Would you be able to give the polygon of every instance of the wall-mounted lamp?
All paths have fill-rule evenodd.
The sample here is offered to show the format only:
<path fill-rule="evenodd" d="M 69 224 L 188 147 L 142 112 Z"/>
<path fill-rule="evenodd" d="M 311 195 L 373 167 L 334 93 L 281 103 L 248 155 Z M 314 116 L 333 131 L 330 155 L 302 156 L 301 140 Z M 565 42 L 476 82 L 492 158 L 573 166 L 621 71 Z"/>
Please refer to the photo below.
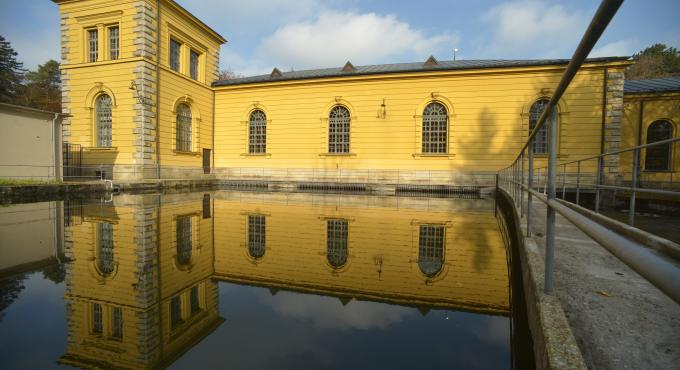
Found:
<path fill-rule="evenodd" d="M 380 106 L 378 113 L 377 118 L 385 119 L 386 117 L 386 101 L 384 97 Z"/>
<path fill-rule="evenodd" d="M 140 90 L 137 86 L 137 82 L 135 80 L 131 80 L 131 83 L 129 89 L 134 91 L 135 93 L 135 98 L 137 99 L 138 103 L 144 105 L 148 106 L 152 106 L 154 105 L 150 98 L 144 96 Z"/>

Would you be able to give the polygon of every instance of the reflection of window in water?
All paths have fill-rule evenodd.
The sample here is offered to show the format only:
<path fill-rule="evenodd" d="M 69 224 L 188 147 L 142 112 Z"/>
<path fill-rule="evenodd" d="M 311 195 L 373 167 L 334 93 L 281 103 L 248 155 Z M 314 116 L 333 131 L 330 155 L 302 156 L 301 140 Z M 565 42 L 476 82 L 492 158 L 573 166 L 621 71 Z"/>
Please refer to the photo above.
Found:
<path fill-rule="evenodd" d="M 248 215 L 248 252 L 252 258 L 260 258 L 264 256 L 265 252 L 265 239 L 266 241 L 265 219 L 265 215 Z"/>
<path fill-rule="evenodd" d="M 180 296 L 176 296 L 171 299 L 170 304 L 170 308 L 171 328 L 173 329 L 177 327 L 182 321 L 181 312 L 181 301 Z"/>
<path fill-rule="evenodd" d="M 112 326 L 111 337 L 119 339 L 123 338 L 123 316 L 121 307 L 113 307 L 112 312 Z"/>
<path fill-rule="evenodd" d="M 432 277 L 438 274 L 442 268 L 443 264 L 444 234 L 444 226 L 440 225 L 420 225 L 419 234 L 419 251 L 418 264 L 422 273 L 429 277 Z"/>
<path fill-rule="evenodd" d="M 109 274 L 113 272 L 114 268 L 113 234 L 113 225 L 110 223 L 97 223 L 97 267 L 102 274 Z"/>
<path fill-rule="evenodd" d="M 183 216 L 176 219 L 176 238 L 177 242 L 176 246 L 177 250 L 177 262 L 181 265 L 185 265 L 189 263 L 192 255 L 192 223 L 191 216 Z"/>
<path fill-rule="evenodd" d="M 191 288 L 190 293 L 190 303 L 191 315 L 193 315 L 199 312 L 200 310 L 199 297 L 199 293 L 198 286 L 195 286 Z"/>
<path fill-rule="evenodd" d="M 327 221 L 327 259 L 331 266 L 338 268 L 342 266 L 347 262 L 348 254 L 348 221 L 345 219 L 332 219 Z"/>
<path fill-rule="evenodd" d="M 102 307 L 101 305 L 97 303 L 93 303 L 92 306 L 92 333 L 95 334 L 102 334 L 103 330 L 102 317 Z"/>

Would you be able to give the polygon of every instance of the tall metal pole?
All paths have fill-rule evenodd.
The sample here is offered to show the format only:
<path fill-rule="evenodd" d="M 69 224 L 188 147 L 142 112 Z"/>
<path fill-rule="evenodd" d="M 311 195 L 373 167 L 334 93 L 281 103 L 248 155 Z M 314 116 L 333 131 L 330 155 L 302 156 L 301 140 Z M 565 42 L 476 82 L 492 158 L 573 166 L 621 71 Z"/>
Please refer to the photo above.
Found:
<path fill-rule="evenodd" d="M 545 264 L 545 285 L 544 290 L 546 294 L 551 294 L 553 290 L 553 277 L 554 259 L 555 237 L 555 221 L 556 219 L 555 210 L 549 206 L 550 201 L 554 201 L 556 194 L 555 181 L 556 183 L 556 161 L 557 163 L 556 147 L 557 137 L 555 108 L 549 107 L 551 110 L 548 123 L 548 163 L 547 194 L 548 202 L 546 220 L 546 241 Z"/>

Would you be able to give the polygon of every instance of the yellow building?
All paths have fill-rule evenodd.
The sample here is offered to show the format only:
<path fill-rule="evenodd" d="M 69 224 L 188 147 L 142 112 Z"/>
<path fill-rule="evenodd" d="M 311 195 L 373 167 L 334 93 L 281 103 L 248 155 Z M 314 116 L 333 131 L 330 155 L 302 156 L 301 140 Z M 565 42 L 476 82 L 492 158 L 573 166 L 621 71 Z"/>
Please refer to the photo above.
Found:
<path fill-rule="evenodd" d="M 624 99 L 625 104 L 623 125 L 621 133 L 622 141 L 622 147 L 631 147 L 668 139 L 678 137 L 678 126 L 680 122 L 680 77 L 670 77 L 647 80 L 630 80 L 625 82 Z M 680 170 L 680 145 L 676 143 L 644 149 L 640 153 L 640 160 L 639 164 L 640 172 L 639 180 L 643 186 L 662 187 L 680 189 L 680 180 L 677 174 Z M 622 154 L 621 163 L 621 171 L 625 180 L 630 181 L 633 162 L 633 152 Z"/>
<path fill-rule="evenodd" d="M 568 60 L 488 60 L 438 61 L 432 57 L 423 62 L 357 67 L 349 62 L 343 67 L 306 71 L 282 72 L 275 68 L 271 74 L 216 82 L 219 48 L 226 40 L 171 0 L 152 1 L 56 0 L 62 15 L 62 66 L 64 86 L 64 111 L 73 115 L 64 125 L 65 142 L 83 145 L 87 174 L 99 173 L 113 179 L 178 178 L 213 177 L 221 178 L 392 183 L 493 184 L 493 173 L 509 164 L 527 138 L 529 130 L 557 84 Z M 623 71 L 630 62 L 624 57 L 588 59 L 559 104 L 559 159 L 574 159 L 619 146 L 622 109 Z M 545 134 L 541 134 L 535 148 L 540 166 L 545 148 Z M 611 163 L 610 173 L 619 164 Z"/>

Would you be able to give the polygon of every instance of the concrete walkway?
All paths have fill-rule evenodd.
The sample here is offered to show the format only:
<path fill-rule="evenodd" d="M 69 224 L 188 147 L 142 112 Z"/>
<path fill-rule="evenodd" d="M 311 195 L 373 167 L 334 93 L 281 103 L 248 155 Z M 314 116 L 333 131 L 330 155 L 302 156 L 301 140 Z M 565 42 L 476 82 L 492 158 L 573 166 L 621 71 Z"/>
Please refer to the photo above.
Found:
<path fill-rule="evenodd" d="M 680 365 L 680 306 L 653 286 L 610 253 L 558 214 L 557 218 L 554 284 L 554 291 L 562 305 L 572 330 L 586 362 L 591 369 L 678 369 Z M 534 200 L 532 235 L 544 257 L 545 248 L 545 206 L 541 201 Z M 526 227 L 526 220 L 522 219 L 522 228 Z"/>

